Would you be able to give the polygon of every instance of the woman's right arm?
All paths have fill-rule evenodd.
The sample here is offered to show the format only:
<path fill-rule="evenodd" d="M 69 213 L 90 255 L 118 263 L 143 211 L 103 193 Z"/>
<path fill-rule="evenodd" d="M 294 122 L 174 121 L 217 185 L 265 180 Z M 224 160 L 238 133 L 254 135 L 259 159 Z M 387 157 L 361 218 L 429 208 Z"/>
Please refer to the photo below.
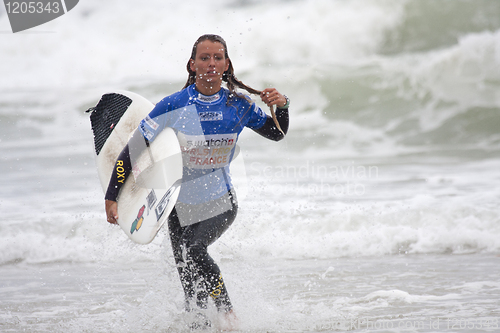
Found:
<path fill-rule="evenodd" d="M 118 209 L 117 198 L 121 189 L 132 170 L 131 151 L 133 156 L 139 156 L 142 150 L 146 148 L 148 144 L 148 140 L 141 130 L 138 127 L 134 132 L 131 138 L 118 157 L 114 167 L 106 193 L 105 198 L 105 206 L 107 218 L 107 221 L 112 224 L 117 224 L 118 214 Z M 142 121 L 140 127 L 144 126 L 147 127 L 144 123 L 146 119 L 151 120 L 153 118 L 159 117 L 169 109 L 170 103 L 169 96 L 158 102 L 145 120 Z"/>
<path fill-rule="evenodd" d="M 121 189 L 132 170 L 132 165 L 130 155 L 130 146 L 137 147 L 146 146 L 143 144 L 134 144 L 134 141 L 138 141 L 145 140 L 141 132 L 137 129 L 134 133 L 128 144 L 123 149 L 119 155 L 115 163 L 108 187 L 105 196 L 105 208 L 108 222 L 112 224 L 117 224 L 118 214 L 118 209 L 117 198 Z"/>

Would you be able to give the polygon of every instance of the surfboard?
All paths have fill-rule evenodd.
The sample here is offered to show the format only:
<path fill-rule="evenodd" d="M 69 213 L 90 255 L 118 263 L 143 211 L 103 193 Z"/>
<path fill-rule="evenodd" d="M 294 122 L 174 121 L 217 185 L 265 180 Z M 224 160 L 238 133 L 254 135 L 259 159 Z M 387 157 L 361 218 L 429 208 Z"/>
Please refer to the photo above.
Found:
<path fill-rule="evenodd" d="M 132 158 L 133 171 L 124 183 L 117 199 L 118 207 L 118 223 L 128 237 L 133 241 L 140 244 L 148 244 L 153 240 L 175 205 L 179 193 L 182 176 L 182 159 L 180 146 L 175 132 L 170 128 L 166 128 L 150 143 L 145 140 L 141 155 Z M 103 191 L 106 191 L 119 154 L 128 142 L 131 135 L 137 128 L 141 120 L 145 118 L 154 107 L 152 103 L 138 94 L 126 91 L 117 91 L 104 94 L 95 107 L 89 109 L 92 130 L 94 135 L 94 144 L 96 159 L 97 171 Z"/>

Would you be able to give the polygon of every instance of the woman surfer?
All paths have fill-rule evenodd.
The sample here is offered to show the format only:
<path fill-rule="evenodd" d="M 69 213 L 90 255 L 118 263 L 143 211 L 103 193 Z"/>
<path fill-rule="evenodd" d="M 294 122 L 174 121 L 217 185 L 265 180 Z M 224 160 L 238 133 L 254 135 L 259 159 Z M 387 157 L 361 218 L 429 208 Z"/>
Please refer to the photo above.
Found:
<path fill-rule="evenodd" d="M 209 297 L 213 299 L 218 311 L 226 314 L 227 320 L 235 319 L 232 305 L 219 268 L 207 251 L 207 247 L 220 237 L 234 221 L 238 207 L 229 172 L 229 164 L 235 153 L 236 141 L 244 127 L 248 127 L 266 138 L 277 141 L 284 137 L 288 129 L 288 98 L 272 87 L 259 91 L 245 85 L 235 77 L 225 41 L 218 35 L 203 35 L 195 42 L 187 67 L 189 77 L 183 89 L 161 100 L 143 121 L 116 161 L 126 169 L 126 178 L 132 169 L 133 140 L 152 141 L 163 128 L 171 126 L 177 133 L 183 154 L 183 179 L 177 203 L 168 218 L 169 233 L 175 259 L 186 300 L 186 311 L 191 312 L 206 308 Z M 106 211 L 108 223 L 117 224 L 117 197 L 123 181 L 123 175 L 118 176 L 115 166 L 106 195 Z M 248 97 L 235 91 L 239 87 L 252 94 L 258 94 L 264 103 L 271 107 L 276 106 L 277 110 L 273 117 L 267 115 Z M 209 325 L 209 321 L 195 325 Z M 222 82 L 226 82 L 227 89 L 222 87 Z"/>

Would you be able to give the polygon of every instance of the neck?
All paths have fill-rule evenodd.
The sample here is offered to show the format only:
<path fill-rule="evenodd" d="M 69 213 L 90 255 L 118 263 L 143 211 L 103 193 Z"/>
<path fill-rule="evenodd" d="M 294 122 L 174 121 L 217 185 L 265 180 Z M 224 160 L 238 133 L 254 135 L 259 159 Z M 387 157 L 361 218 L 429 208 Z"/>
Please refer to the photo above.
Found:
<path fill-rule="evenodd" d="M 197 91 L 204 95 L 210 96 L 215 94 L 221 90 L 221 86 L 220 82 L 215 82 L 211 83 L 207 82 L 197 82 L 195 83 L 196 89 Z"/>

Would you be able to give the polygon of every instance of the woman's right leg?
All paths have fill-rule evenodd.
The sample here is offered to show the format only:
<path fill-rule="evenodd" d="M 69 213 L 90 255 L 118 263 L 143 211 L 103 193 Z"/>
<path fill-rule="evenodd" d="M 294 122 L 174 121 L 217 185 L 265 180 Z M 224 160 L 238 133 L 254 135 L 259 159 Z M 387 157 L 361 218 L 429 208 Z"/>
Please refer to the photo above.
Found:
<path fill-rule="evenodd" d="M 175 207 L 168 218 L 168 225 L 172 248 L 176 266 L 178 271 L 181 283 L 185 296 L 186 305 L 185 303 L 186 311 L 191 311 L 190 303 L 195 299 L 196 293 L 196 272 L 194 271 L 194 267 L 187 262 L 186 257 L 183 253 L 182 238 L 184 229 L 180 224 Z M 204 308 L 206 302 L 203 300 L 204 296 L 200 294 L 201 301 L 197 304 L 199 308 Z"/>

